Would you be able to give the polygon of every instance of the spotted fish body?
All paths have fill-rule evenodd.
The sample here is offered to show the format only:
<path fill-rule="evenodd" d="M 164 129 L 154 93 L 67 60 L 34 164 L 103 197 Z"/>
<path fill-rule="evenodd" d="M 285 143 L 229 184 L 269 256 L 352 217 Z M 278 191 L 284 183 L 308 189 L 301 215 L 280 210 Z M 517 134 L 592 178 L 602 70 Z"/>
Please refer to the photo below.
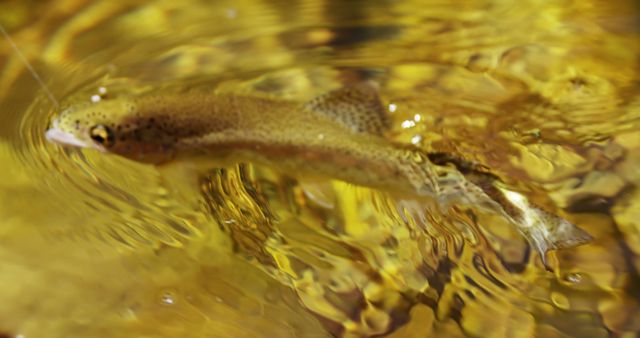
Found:
<path fill-rule="evenodd" d="M 53 122 L 45 137 L 51 141 L 74 146 L 95 148 L 141 162 L 159 164 L 184 159 L 204 158 L 222 161 L 251 161 L 265 163 L 285 171 L 330 177 L 365 186 L 435 198 L 443 205 L 452 202 L 472 204 L 500 213 L 514 223 L 525 237 L 544 255 L 547 250 L 578 245 L 589 240 L 589 235 L 565 220 L 533 206 L 521 195 L 501 186 L 497 177 L 483 172 L 469 163 L 452 156 L 441 157 L 413 148 L 394 144 L 380 135 L 390 126 L 374 85 L 365 83 L 336 90 L 303 104 L 260 97 L 196 92 L 178 93 L 155 93 L 109 99 L 74 106 L 63 111 Z"/>

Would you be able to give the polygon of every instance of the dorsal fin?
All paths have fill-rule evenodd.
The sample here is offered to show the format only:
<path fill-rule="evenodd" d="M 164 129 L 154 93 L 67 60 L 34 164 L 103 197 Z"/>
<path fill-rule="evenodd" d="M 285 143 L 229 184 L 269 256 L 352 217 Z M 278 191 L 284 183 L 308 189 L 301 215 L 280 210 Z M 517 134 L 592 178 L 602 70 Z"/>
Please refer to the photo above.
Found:
<path fill-rule="evenodd" d="M 383 105 L 379 97 L 377 87 L 372 83 L 368 82 L 364 82 L 354 85 L 349 85 L 317 97 L 304 104 L 304 108 L 309 111 L 329 118 L 339 123 L 355 132 L 370 133 L 380 135 L 386 131 L 390 126 L 390 122 Z"/>

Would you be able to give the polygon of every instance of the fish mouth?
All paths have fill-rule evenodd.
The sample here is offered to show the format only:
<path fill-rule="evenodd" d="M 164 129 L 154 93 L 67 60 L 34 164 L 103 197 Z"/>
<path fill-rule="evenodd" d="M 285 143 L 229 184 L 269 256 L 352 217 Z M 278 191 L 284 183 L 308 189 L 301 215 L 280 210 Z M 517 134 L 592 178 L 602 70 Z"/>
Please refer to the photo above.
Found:
<path fill-rule="evenodd" d="M 67 146 L 79 147 L 83 148 L 92 147 L 90 145 L 71 134 L 57 128 L 55 122 L 53 127 L 46 130 L 45 135 L 46 140 L 49 142 L 60 145 Z"/>

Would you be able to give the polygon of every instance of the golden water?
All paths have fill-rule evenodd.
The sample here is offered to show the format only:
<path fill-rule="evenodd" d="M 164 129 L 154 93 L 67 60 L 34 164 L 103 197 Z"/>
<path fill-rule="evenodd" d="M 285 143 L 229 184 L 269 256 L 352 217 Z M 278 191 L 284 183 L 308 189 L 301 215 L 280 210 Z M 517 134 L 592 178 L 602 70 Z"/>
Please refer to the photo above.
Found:
<path fill-rule="evenodd" d="M 391 337 L 635 337 L 640 331 L 640 192 L 637 188 L 640 178 L 640 8 L 635 1 L 215 1 L 7 1 L 0 3 L 0 21 L 58 98 L 95 94 L 102 85 L 111 91 L 179 83 L 243 92 L 255 91 L 302 101 L 357 78 L 377 80 L 395 125 L 389 137 L 430 150 L 455 151 L 487 165 L 514 184 L 527 183 L 533 198 L 549 196 L 566 217 L 596 237 L 590 244 L 549 254 L 553 272 L 547 271 L 526 243 L 506 222 L 459 207 L 446 214 L 426 214 L 417 202 L 328 179 L 309 179 L 250 164 L 213 170 L 192 190 L 187 171 L 142 165 L 93 151 L 68 150 L 44 142 L 43 133 L 55 109 L 5 40 L 0 45 L 0 337 L 354 337 L 384 335 Z"/>

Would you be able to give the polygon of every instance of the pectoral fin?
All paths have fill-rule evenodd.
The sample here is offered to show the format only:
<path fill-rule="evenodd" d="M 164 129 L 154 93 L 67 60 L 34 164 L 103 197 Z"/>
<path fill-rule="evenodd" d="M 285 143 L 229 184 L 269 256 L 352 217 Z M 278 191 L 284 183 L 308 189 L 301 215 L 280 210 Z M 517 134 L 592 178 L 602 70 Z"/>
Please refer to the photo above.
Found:
<path fill-rule="evenodd" d="M 367 82 L 346 86 L 315 98 L 304 104 L 304 109 L 308 111 L 331 119 L 349 129 L 355 132 L 382 135 L 390 126 L 390 122 L 385 109 L 379 97 L 377 88 L 373 83 Z"/>

